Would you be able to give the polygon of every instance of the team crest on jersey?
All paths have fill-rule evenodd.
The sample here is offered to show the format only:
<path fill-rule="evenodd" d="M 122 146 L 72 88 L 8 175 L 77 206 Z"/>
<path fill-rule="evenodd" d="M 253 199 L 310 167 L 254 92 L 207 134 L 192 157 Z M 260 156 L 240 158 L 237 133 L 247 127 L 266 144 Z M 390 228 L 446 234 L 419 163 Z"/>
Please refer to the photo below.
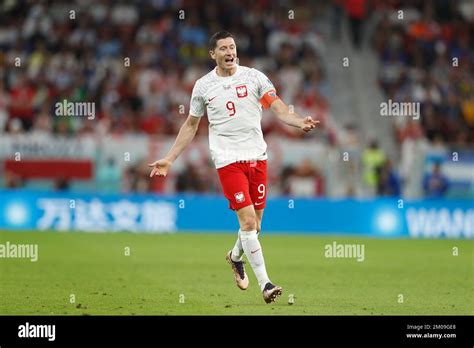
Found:
<path fill-rule="evenodd" d="M 245 197 L 243 193 L 244 192 L 237 192 L 239 193 L 235 193 L 234 196 L 236 200 L 237 203 L 241 203 L 245 201 Z"/>
<path fill-rule="evenodd" d="M 242 98 L 247 97 L 247 89 L 246 85 L 236 86 L 237 97 Z"/>

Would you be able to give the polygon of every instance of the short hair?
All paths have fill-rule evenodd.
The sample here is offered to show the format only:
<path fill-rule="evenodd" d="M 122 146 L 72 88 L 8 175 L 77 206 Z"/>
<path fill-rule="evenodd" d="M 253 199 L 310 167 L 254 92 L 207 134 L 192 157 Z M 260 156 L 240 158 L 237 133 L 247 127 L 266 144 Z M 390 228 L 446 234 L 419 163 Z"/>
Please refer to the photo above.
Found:
<path fill-rule="evenodd" d="M 232 34 L 230 32 L 223 30 L 225 31 L 220 31 L 213 34 L 209 40 L 209 50 L 211 50 L 211 51 L 215 49 L 217 45 L 217 41 L 221 39 L 227 38 L 229 37 L 234 38 Z"/>

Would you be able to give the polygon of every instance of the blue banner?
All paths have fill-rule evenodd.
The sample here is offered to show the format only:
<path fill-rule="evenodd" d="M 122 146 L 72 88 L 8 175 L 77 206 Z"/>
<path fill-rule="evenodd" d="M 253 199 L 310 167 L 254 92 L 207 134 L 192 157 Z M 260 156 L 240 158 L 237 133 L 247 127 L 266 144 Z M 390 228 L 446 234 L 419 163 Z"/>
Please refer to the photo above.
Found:
<path fill-rule="evenodd" d="M 209 195 L 184 195 L 164 196 L 149 194 L 96 195 L 69 193 L 53 193 L 17 190 L 2 190 L 0 194 L 0 229 L 25 230 L 32 229 L 43 230 L 105 232 L 124 231 L 156 233 L 185 231 L 202 232 L 220 232 L 235 233 L 238 229 L 238 222 L 234 212 L 228 209 L 228 201 L 221 196 Z M 378 237 L 455 238 L 472 238 L 474 229 L 474 209 L 471 200 L 431 200 L 409 201 L 394 199 L 357 200 L 353 199 L 297 199 L 281 198 L 268 198 L 262 226 L 264 233 L 320 233 L 360 235 Z"/>

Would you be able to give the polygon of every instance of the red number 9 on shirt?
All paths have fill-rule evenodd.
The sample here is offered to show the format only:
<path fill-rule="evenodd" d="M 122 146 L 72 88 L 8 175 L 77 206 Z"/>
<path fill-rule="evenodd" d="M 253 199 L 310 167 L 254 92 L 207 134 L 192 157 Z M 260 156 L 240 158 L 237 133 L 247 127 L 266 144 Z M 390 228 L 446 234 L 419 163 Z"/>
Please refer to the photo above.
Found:
<path fill-rule="evenodd" d="M 229 116 L 234 116 L 236 112 L 235 105 L 232 101 L 228 101 L 226 104 L 227 109 L 233 113 L 230 113 Z"/>

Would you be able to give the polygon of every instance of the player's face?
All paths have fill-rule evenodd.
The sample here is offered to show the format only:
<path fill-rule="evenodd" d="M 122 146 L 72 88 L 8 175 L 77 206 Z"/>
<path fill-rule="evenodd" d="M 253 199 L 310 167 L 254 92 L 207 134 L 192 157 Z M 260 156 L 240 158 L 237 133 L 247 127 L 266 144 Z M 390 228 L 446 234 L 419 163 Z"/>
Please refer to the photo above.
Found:
<path fill-rule="evenodd" d="M 227 70 L 233 69 L 236 65 L 237 55 L 236 45 L 233 38 L 229 37 L 230 38 L 225 38 L 217 41 L 216 48 L 212 51 L 210 51 L 211 57 L 215 60 L 217 65 L 222 69 Z"/>

